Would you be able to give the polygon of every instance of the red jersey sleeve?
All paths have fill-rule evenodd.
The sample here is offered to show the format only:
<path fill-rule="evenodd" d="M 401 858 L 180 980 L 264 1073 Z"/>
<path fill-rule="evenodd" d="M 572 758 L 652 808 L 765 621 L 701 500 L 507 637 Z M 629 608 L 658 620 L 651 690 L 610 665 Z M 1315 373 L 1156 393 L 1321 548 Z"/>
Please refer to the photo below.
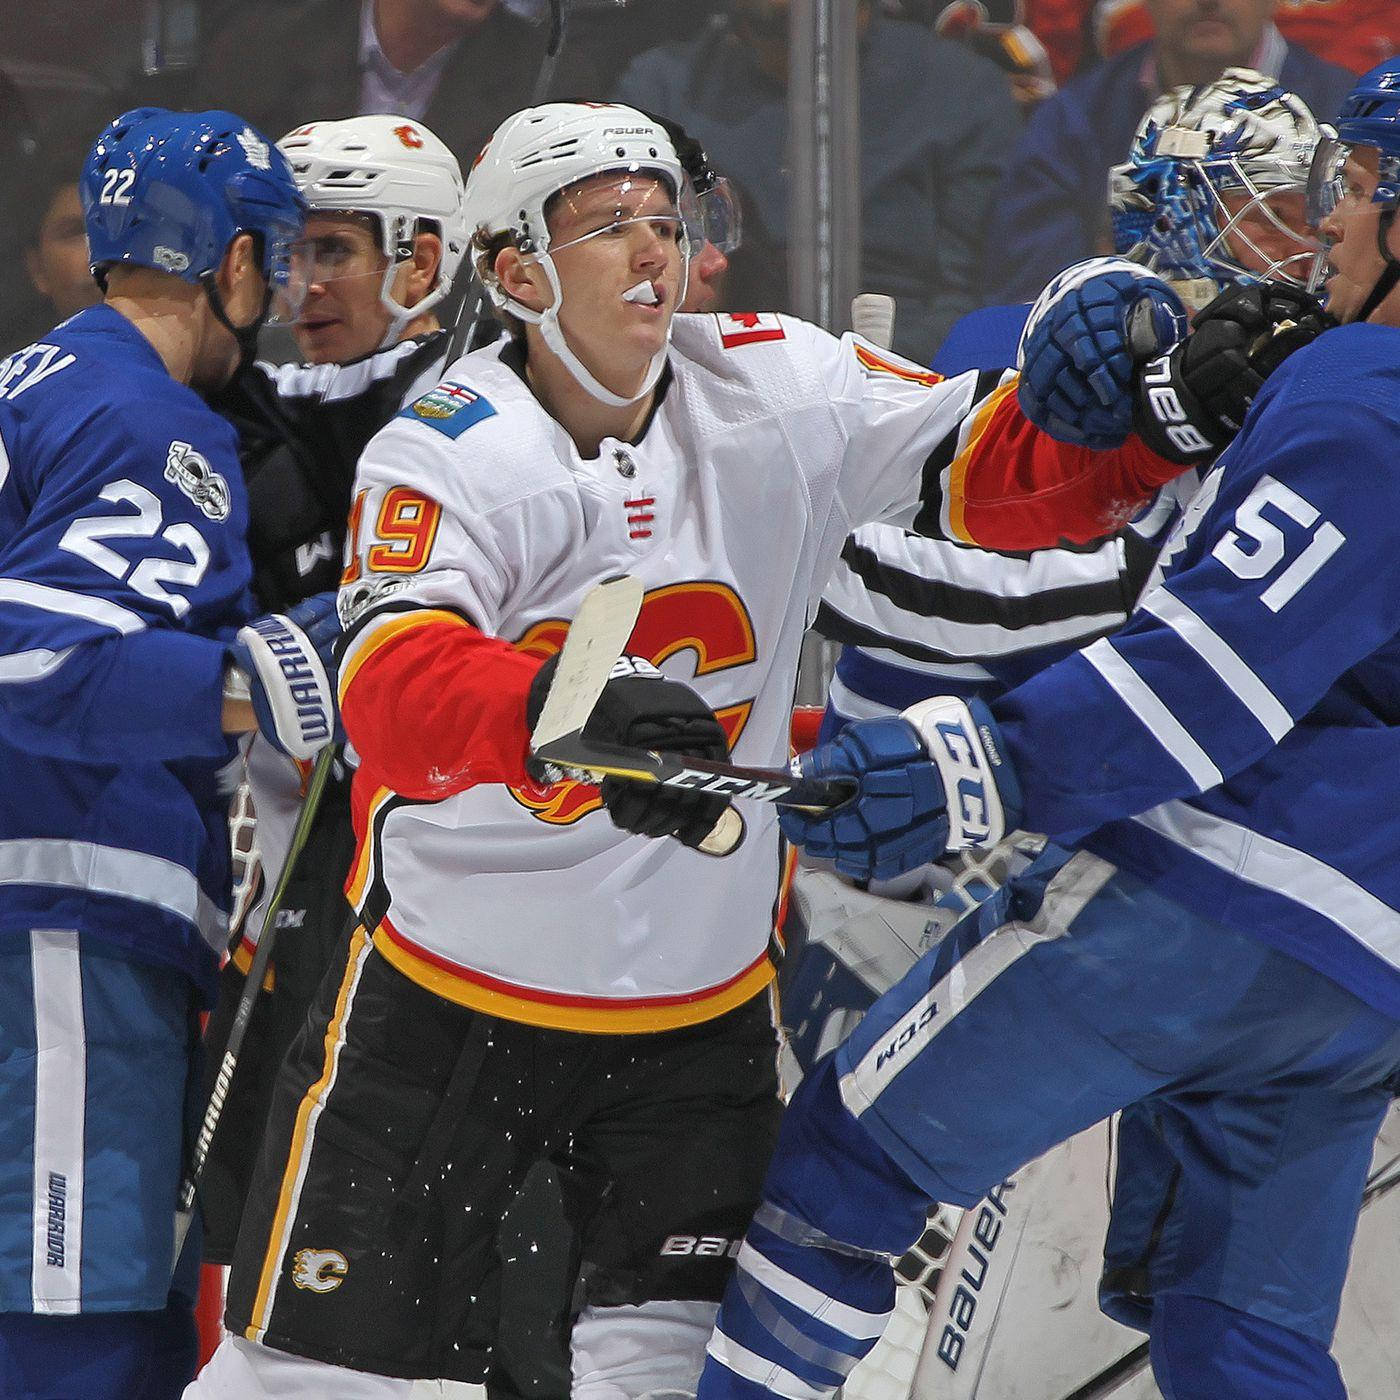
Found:
<path fill-rule="evenodd" d="M 1155 454 L 1133 435 L 1119 448 L 1102 451 L 1062 443 L 1032 424 L 1019 409 L 1015 378 L 991 393 L 975 412 L 964 443 L 944 473 L 943 486 L 947 529 L 953 538 L 989 549 L 1022 551 L 1051 547 L 1065 542 L 1084 543 L 1116 532 L 1166 483 L 1185 469 Z"/>
<path fill-rule="evenodd" d="M 346 733 L 377 782 L 408 798 L 437 801 L 478 783 L 524 784 L 529 737 L 525 719 L 526 693 L 542 662 L 498 639 L 486 635 L 454 613 L 434 608 L 382 615 L 353 641 L 342 663 L 340 681 L 341 714 Z"/>

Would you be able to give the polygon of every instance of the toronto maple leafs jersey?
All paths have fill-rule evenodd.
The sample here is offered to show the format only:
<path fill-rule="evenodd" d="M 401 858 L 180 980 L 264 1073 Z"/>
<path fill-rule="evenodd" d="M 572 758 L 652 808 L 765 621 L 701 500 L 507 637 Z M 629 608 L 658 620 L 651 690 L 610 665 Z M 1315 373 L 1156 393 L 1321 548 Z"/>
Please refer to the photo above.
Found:
<path fill-rule="evenodd" d="M 1188 505 L 1128 626 L 1030 680 L 993 704 L 1025 795 L 1024 825 L 1087 847 L 1181 901 L 1311 965 L 1385 1013 L 1400 1017 L 1400 833 L 1394 791 L 1400 767 L 1400 572 L 1395 561 L 1400 489 L 1400 330 L 1362 324 L 1330 331 L 1289 359 L 1267 382 L 1241 432 Z"/>
<path fill-rule="evenodd" d="M 784 762 L 801 637 L 843 541 L 857 522 L 875 518 L 968 524 L 984 467 L 998 479 L 986 489 L 997 520 L 1016 513 L 1002 475 L 1029 494 L 1047 473 L 1061 483 L 1054 507 L 1092 481 L 1098 509 L 1122 496 L 1081 450 L 1052 442 L 1017 417 L 1013 385 L 985 389 L 975 374 L 947 381 L 849 335 L 840 341 L 787 316 L 677 316 L 670 359 L 650 421 L 635 442 L 608 439 L 587 459 L 529 391 L 516 348 L 502 343 L 467 356 L 372 441 L 361 459 L 351 525 L 356 544 L 341 595 L 349 635 L 339 671 L 346 726 L 362 760 L 355 797 L 361 848 L 347 890 L 383 955 L 410 978 L 468 1006 L 521 1020 L 579 1030 L 653 1030 L 703 1021 L 747 1000 L 772 978 L 769 944 L 782 864 L 772 808 L 749 804 L 745 843 L 725 860 L 614 829 L 592 788 L 572 783 L 543 788 L 479 779 L 487 771 L 470 751 L 449 765 L 423 737 L 473 721 L 450 704 L 456 676 L 439 661 L 456 628 L 478 629 L 540 659 L 557 649 L 586 591 L 622 571 L 640 578 L 647 593 L 629 648 L 695 688 L 727 728 L 736 762 L 767 765 Z M 410 783 L 384 781 L 407 749 L 430 754 Z M 1106 465 L 1173 471 L 1132 449 Z M 524 756 L 523 688 L 516 703 L 516 767 Z M 435 638 L 414 654 L 414 636 Z"/>
<path fill-rule="evenodd" d="M 236 749 L 220 729 L 226 641 L 250 613 L 246 502 L 231 428 L 167 371 L 148 341 L 121 314 L 101 305 L 64 322 L 44 340 L 0 361 L 0 773 L 0 941 L 24 939 L 34 927 L 77 929 L 136 959 L 177 966 L 208 987 L 224 940 L 228 898 L 228 779 Z"/>

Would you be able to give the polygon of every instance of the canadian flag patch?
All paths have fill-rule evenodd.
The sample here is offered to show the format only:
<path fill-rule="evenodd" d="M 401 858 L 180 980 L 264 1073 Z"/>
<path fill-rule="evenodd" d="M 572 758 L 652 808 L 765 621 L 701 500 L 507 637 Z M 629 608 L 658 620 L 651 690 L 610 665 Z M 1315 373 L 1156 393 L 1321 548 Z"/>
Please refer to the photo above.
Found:
<path fill-rule="evenodd" d="M 753 343 L 786 339 L 778 313 L 744 312 L 716 313 L 722 345 L 727 349 Z"/>

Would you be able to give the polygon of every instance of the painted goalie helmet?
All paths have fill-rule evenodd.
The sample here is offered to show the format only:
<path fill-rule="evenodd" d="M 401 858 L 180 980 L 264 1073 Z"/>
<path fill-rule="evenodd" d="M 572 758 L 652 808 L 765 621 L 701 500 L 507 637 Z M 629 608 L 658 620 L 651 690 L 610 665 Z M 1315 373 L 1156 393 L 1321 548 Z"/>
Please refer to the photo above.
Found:
<path fill-rule="evenodd" d="M 619 104 L 551 103 L 519 111 L 500 125 L 476 161 L 467 178 L 465 210 L 479 276 L 494 305 L 519 320 L 537 325 L 545 341 L 589 394 L 617 407 L 636 401 L 655 386 L 664 365 L 669 341 L 655 354 L 638 394 L 626 399 L 606 388 L 585 367 L 568 344 L 558 320 L 564 294 L 552 255 L 566 245 L 552 245 L 546 214 L 556 196 L 585 180 L 604 174 L 617 175 L 620 192 L 636 179 L 662 180 L 674 203 L 683 278 L 676 305 L 684 300 L 689 258 L 704 238 L 690 183 L 666 129 L 644 113 Z M 509 296 L 488 264 L 503 239 L 534 258 L 545 272 L 554 300 L 542 313 Z M 648 213 L 640 219 L 653 224 L 657 216 Z"/>
<path fill-rule="evenodd" d="M 469 235 L 464 213 L 464 185 L 458 161 L 449 148 L 423 125 L 395 115 L 372 114 L 334 121 L 314 122 L 294 129 L 278 142 L 302 194 L 312 212 L 363 214 L 373 218 L 382 252 L 388 260 L 379 299 L 391 317 L 382 345 L 396 342 L 404 325 L 446 298 L 466 251 Z M 425 230 L 437 234 L 443 246 L 437 275 L 429 293 L 410 308 L 401 304 L 393 295 L 393 281 L 400 266 L 414 255 L 414 237 Z"/>
<path fill-rule="evenodd" d="M 1150 267 L 1174 286 L 1188 306 L 1199 307 L 1232 282 L 1272 278 L 1307 285 L 1322 251 L 1308 229 L 1305 195 L 1309 169 L 1317 143 L 1332 130 L 1318 123 L 1303 101 L 1253 69 L 1231 68 L 1209 85 L 1177 88 L 1157 98 L 1138 128 L 1129 161 L 1110 170 L 1109 200 L 1116 251 Z"/>

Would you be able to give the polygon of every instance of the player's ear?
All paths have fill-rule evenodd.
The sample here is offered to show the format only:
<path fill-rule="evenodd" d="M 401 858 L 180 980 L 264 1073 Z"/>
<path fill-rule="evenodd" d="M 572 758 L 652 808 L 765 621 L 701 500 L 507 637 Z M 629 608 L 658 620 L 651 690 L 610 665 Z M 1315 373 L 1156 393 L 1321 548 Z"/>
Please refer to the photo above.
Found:
<path fill-rule="evenodd" d="M 251 321 L 260 312 L 265 288 L 257 255 L 257 248 L 254 235 L 239 232 L 230 242 L 216 272 L 216 283 L 226 309 L 237 326 Z"/>
<path fill-rule="evenodd" d="M 437 278 L 442 258 L 442 241 L 436 233 L 422 232 L 415 236 L 413 256 L 405 266 L 402 293 L 398 298 L 405 307 L 413 307 L 432 290 Z"/>
<path fill-rule="evenodd" d="M 548 304 L 547 283 L 543 273 L 533 258 L 528 258 L 513 246 L 507 246 L 496 256 L 495 273 L 502 288 L 508 296 L 533 310 L 543 311 Z"/>

